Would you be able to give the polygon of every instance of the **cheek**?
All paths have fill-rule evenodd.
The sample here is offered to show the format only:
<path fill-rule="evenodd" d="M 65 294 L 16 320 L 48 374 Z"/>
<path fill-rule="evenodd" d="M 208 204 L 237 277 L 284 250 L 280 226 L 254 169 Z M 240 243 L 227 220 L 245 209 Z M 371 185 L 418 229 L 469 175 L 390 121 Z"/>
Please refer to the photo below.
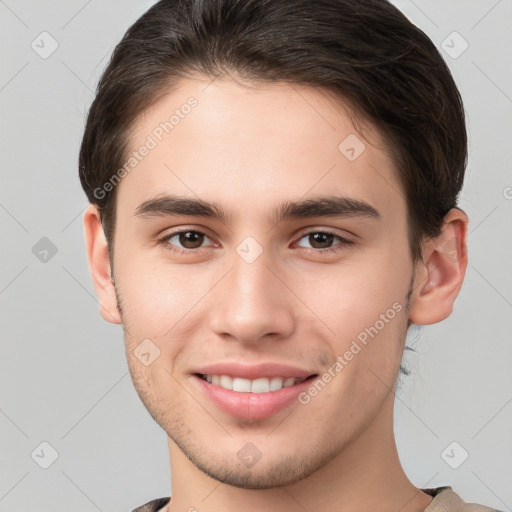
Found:
<path fill-rule="evenodd" d="M 338 385 L 343 387 L 360 386 L 363 394 L 365 388 L 369 396 L 373 391 L 379 376 L 390 388 L 401 360 L 407 325 L 406 300 L 410 277 L 407 258 L 400 262 L 396 255 L 388 255 L 381 250 L 373 255 L 362 257 L 355 263 L 328 270 L 328 274 L 316 280 L 316 286 L 312 287 L 313 281 L 303 285 L 299 293 L 306 294 L 308 303 L 324 324 L 329 327 L 330 334 L 326 341 L 325 348 L 332 359 L 342 358 L 340 371 L 344 376 Z"/>
<path fill-rule="evenodd" d="M 172 336 L 174 328 L 180 320 L 192 310 L 194 306 L 208 290 L 208 282 L 201 278 L 197 278 L 197 273 L 192 266 L 182 265 L 151 264 L 148 260 L 132 258 L 125 265 L 118 265 L 119 279 L 116 279 L 125 323 L 138 330 L 138 334 L 147 337 L 161 337 L 168 333 Z"/>
<path fill-rule="evenodd" d="M 327 325 L 337 338 L 344 340 L 355 337 L 366 328 L 373 326 L 384 315 L 394 321 L 400 311 L 405 311 L 405 302 L 409 281 L 409 273 L 403 269 L 407 266 L 393 265 L 380 255 L 380 261 L 360 261 L 356 264 L 344 265 L 327 269 L 308 280 L 302 279 L 297 288 L 299 296 L 304 297 L 305 301 L 318 316 Z M 394 322 L 390 321 L 387 326 Z"/>

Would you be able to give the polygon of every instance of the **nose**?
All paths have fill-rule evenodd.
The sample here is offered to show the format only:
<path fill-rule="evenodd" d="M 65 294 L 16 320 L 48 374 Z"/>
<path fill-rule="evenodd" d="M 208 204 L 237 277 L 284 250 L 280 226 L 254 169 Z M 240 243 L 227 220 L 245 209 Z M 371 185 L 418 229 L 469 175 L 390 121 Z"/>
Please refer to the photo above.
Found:
<path fill-rule="evenodd" d="M 266 338 L 280 339 L 288 337 L 293 333 L 296 323 L 295 317 L 298 302 L 288 287 L 285 271 L 272 262 L 271 258 L 267 257 L 264 251 L 252 264 L 245 261 L 238 254 L 234 254 L 231 270 L 217 286 L 218 290 L 210 310 L 210 328 L 219 336 L 225 339 L 234 339 L 245 344 L 255 344 Z"/>

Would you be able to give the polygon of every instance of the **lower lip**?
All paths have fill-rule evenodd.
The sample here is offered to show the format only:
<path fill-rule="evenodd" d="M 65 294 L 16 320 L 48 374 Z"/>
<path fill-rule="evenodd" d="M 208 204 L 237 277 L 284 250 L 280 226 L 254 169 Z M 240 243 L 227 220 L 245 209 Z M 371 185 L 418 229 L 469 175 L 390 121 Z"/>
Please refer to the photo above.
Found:
<path fill-rule="evenodd" d="M 225 389 L 220 386 L 207 382 L 197 375 L 193 375 L 194 382 L 197 382 L 202 392 L 223 411 L 238 418 L 246 420 L 259 420 L 264 419 L 284 409 L 293 403 L 298 400 L 299 394 L 307 389 L 317 377 L 311 377 L 300 383 L 274 391 L 264 393 L 238 392 Z"/>

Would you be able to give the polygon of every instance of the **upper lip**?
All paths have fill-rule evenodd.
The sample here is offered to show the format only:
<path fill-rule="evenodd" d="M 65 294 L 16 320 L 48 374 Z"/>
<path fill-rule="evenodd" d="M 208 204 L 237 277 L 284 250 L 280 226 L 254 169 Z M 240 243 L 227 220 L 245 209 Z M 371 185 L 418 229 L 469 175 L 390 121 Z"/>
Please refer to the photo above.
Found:
<path fill-rule="evenodd" d="M 193 373 L 205 375 L 225 375 L 253 380 L 260 378 L 282 377 L 289 378 L 293 377 L 298 378 L 305 378 L 315 374 L 315 372 L 283 364 L 269 363 L 262 363 L 250 365 L 231 362 L 221 362 L 203 366 L 191 372 Z"/>

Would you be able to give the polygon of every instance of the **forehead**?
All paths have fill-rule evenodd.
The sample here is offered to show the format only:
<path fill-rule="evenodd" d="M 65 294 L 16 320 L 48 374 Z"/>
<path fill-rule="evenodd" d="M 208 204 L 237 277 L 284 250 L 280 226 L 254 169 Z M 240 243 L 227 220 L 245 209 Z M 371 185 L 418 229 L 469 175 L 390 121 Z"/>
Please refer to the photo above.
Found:
<path fill-rule="evenodd" d="M 404 210 L 404 202 L 394 166 L 378 130 L 373 126 L 358 119 L 358 128 L 363 134 L 355 130 L 348 108 L 321 89 L 288 83 L 242 84 L 226 79 L 207 80 L 198 78 L 182 80 L 179 85 L 138 117 L 130 137 L 124 175 L 118 189 L 118 207 L 133 212 L 140 203 L 160 194 L 169 193 L 224 203 L 229 211 L 246 213 L 267 209 L 270 204 L 327 192 L 364 200 L 382 209 Z"/>

